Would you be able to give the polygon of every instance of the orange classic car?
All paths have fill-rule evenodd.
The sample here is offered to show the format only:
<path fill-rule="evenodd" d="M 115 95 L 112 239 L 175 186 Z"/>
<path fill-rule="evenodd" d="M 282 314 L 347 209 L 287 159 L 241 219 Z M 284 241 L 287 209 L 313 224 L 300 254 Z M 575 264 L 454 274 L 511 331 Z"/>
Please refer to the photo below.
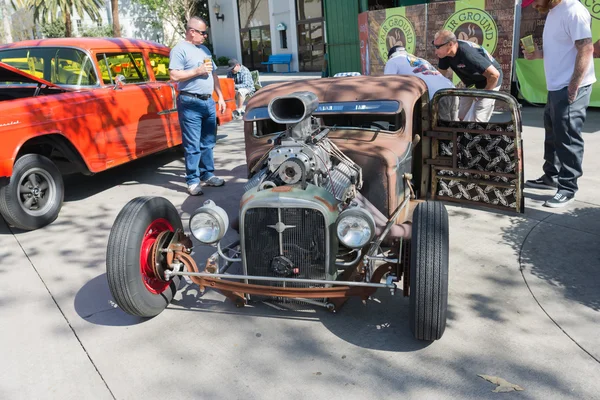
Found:
<path fill-rule="evenodd" d="M 10 225 L 27 230 L 37 229 L 50 223 L 56 219 L 62 206 L 64 190 L 62 174 L 73 173 L 94 174 L 130 161 L 181 144 L 181 137 L 176 108 L 177 87 L 169 78 L 169 47 L 145 40 L 85 38 L 62 38 L 21 42 L 0 46 L 0 186 L 0 213 Z M 230 121 L 235 108 L 233 79 L 221 78 L 220 83 L 227 106 L 225 114 L 218 113 L 218 125 Z"/>

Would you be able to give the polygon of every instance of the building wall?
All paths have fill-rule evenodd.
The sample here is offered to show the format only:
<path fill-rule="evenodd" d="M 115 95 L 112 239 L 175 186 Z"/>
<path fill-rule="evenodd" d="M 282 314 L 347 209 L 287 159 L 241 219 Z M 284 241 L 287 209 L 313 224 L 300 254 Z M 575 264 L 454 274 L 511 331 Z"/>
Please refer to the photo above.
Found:
<path fill-rule="evenodd" d="M 298 42 L 296 24 L 295 0 L 261 0 L 268 1 L 269 9 L 268 15 L 258 15 L 250 22 L 250 26 L 270 25 L 270 29 L 272 48 L 272 54 L 292 54 L 291 71 L 298 71 L 299 67 L 298 60 Z M 218 57 L 223 56 L 242 60 L 240 37 L 240 24 L 237 0 L 208 0 L 211 35 L 211 40 L 214 52 Z M 280 22 L 286 25 L 287 49 L 281 47 L 280 35 L 277 26 Z M 217 20 L 212 9 L 216 2 L 221 6 L 221 14 L 225 14 L 225 20 Z M 287 65 L 274 65 L 274 71 L 287 72 Z"/>
<path fill-rule="evenodd" d="M 358 22 L 358 3 L 354 2 L 349 3 L 347 0 L 325 0 L 326 28 L 327 32 L 328 70 L 330 76 L 340 72 L 361 72 L 360 53 L 360 48 Z"/>
<path fill-rule="evenodd" d="M 269 0 L 270 20 L 270 25 L 272 49 L 272 54 L 292 54 L 291 71 L 299 71 L 298 54 L 298 42 L 296 24 L 295 19 L 296 15 L 295 8 L 295 0 Z M 281 23 L 287 27 L 286 32 L 287 39 L 287 48 L 281 48 L 280 34 L 276 26 Z M 287 65 L 272 65 L 275 72 L 287 72 Z"/>
<path fill-rule="evenodd" d="M 208 0 L 210 32 L 210 41 L 213 46 L 213 50 L 217 57 L 225 56 L 229 58 L 235 58 L 241 61 L 241 48 L 239 30 L 239 18 L 236 0 Z M 217 20 L 213 10 L 215 3 L 219 4 L 221 8 L 220 13 L 225 16 L 225 20 Z"/>

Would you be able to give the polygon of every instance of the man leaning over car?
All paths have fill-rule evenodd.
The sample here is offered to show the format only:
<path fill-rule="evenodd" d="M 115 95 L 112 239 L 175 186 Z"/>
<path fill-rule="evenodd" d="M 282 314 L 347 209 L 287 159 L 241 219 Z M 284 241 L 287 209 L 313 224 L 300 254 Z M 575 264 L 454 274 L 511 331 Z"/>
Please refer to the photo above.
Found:
<path fill-rule="evenodd" d="M 180 42 L 171 50 L 169 70 L 171 79 L 179 84 L 179 95 L 177 99 L 178 114 L 182 135 L 182 139 L 185 155 L 186 181 L 190 195 L 202 195 L 201 182 L 208 186 L 220 186 L 224 185 L 224 180 L 214 175 L 214 162 L 213 151 L 216 141 L 216 115 L 215 104 L 212 96 L 213 88 L 219 97 L 218 103 L 220 112 L 224 113 L 226 106 L 210 51 L 203 45 L 208 34 L 206 21 L 199 17 L 192 17 L 187 23 L 185 40 Z"/>
<path fill-rule="evenodd" d="M 453 70 L 467 88 L 472 87 L 480 89 L 499 91 L 503 76 L 499 63 L 482 47 L 469 41 L 458 40 L 453 32 L 446 30 L 436 32 L 433 43 L 435 53 L 439 58 L 438 69 L 451 80 Z M 460 120 L 464 120 L 480 122 L 487 122 L 491 117 L 495 103 L 495 99 L 470 97 L 464 97 L 460 98 L 459 113 Z"/>

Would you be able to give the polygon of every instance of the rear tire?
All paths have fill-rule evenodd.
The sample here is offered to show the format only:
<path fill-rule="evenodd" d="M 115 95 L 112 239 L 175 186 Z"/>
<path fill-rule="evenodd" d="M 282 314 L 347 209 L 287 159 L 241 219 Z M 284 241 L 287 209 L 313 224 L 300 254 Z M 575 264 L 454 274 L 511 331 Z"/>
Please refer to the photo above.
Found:
<path fill-rule="evenodd" d="M 425 202 L 418 205 L 414 211 L 411 247 L 410 282 L 409 294 L 410 300 L 410 324 L 411 330 L 417 339 L 430 341 L 440 339 L 445 331 L 446 323 L 448 288 L 449 245 L 449 236 L 448 215 L 444 206 L 438 202 Z"/>
<path fill-rule="evenodd" d="M 62 207 L 64 195 L 64 185 L 61 173 L 53 162 L 48 158 L 38 154 L 28 154 L 19 158 L 14 165 L 12 175 L 8 184 L 0 188 L 0 212 L 9 224 L 24 230 L 34 230 L 45 226 L 51 223 L 57 218 Z"/>
<path fill-rule="evenodd" d="M 176 208 L 167 200 L 161 197 L 139 197 L 130 201 L 121 211 L 117 217 L 110 233 L 107 250 L 107 277 L 110 290 L 116 302 L 121 309 L 129 314 L 144 317 L 152 317 L 159 314 L 169 305 L 179 286 L 180 278 L 176 277 L 166 282 L 156 277 L 152 270 L 150 249 L 155 241 L 158 234 L 167 230 L 174 231 L 182 228 L 182 223 Z"/>

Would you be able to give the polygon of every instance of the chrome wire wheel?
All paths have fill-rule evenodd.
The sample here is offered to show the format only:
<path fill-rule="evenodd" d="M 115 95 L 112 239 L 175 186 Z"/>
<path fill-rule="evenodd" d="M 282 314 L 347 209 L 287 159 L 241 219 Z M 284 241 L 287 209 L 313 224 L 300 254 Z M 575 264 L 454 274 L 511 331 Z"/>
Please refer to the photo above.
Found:
<path fill-rule="evenodd" d="M 41 168 L 35 167 L 26 171 L 22 176 L 18 183 L 19 197 L 18 203 L 24 212 L 35 217 L 44 215 L 55 205 L 56 197 L 55 195 L 57 190 L 55 181 L 49 172 Z"/>

